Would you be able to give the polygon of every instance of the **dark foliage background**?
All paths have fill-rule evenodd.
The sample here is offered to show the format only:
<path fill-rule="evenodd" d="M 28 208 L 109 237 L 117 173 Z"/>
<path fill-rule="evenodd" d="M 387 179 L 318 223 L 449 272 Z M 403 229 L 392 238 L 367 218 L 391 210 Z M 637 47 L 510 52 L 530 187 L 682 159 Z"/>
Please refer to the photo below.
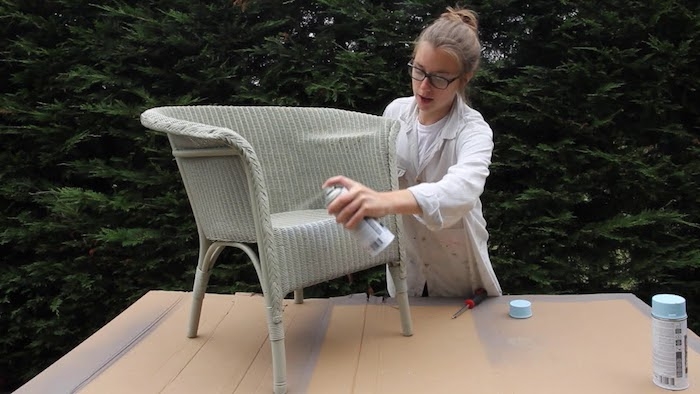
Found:
<path fill-rule="evenodd" d="M 196 230 L 166 140 L 143 130 L 137 118 L 144 109 L 160 105 L 197 104 L 326 106 L 379 114 L 394 97 L 411 94 L 405 64 L 410 58 L 412 42 L 424 25 L 453 3 L 429 1 L 315 0 L 251 1 L 243 11 L 228 1 L 192 2 L 181 0 L 140 1 L 0 0 L 0 130 L 3 148 L 0 152 L 0 256 L 0 390 L 12 390 L 56 360 L 151 289 L 189 290 L 196 261 Z M 507 293 L 565 293 L 632 292 L 648 303 L 654 293 L 671 292 L 687 297 L 691 327 L 699 333 L 700 299 L 700 119 L 698 97 L 700 66 L 700 4 L 691 0 L 598 1 L 557 1 L 477 0 L 469 5 L 480 13 L 485 62 L 470 91 L 473 106 L 483 113 L 495 131 L 494 163 L 483 199 L 491 236 L 490 247 L 495 268 Z M 252 266 L 239 254 L 222 255 L 208 290 L 212 292 L 259 291 Z M 328 296 L 366 291 L 383 293 L 383 270 L 373 270 L 310 288 L 308 296 Z"/>

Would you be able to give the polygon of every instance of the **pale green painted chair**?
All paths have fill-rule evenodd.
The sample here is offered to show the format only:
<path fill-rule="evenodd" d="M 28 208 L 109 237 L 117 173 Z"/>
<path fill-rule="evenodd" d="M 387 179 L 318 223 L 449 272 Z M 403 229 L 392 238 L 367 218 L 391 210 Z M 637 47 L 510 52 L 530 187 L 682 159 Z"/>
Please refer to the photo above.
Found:
<path fill-rule="evenodd" d="M 397 237 L 389 247 L 373 258 L 357 244 L 351 233 L 338 224 L 325 210 L 321 185 L 330 176 L 344 174 L 380 191 L 397 189 L 398 185 L 395 151 L 395 143 L 399 126 L 396 121 L 372 115 L 326 108 L 205 106 L 175 106 L 149 109 L 141 115 L 141 122 L 147 128 L 167 134 L 193 211 L 199 234 L 199 259 L 194 282 L 192 306 L 187 336 L 196 337 L 205 292 L 212 268 L 221 251 L 228 246 L 239 248 L 247 254 L 254 264 L 262 289 L 266 306 L 273 367 L 273 393 L 286 393 L 286 362 L 283 323 L 283 297 L 294 291 L 296 303 L 303 303 L 302 288 L 387 263 L 397 289 L 396 300 L 399 305 L 403 335 L 412 335 L 412 326 L 406 290 L 405 268 L 402 263 L 403 249 L 400 245 L 400 217 L 388 216 L 381 220 Z M 259 256 L 250 248 L 249 244 L 257 244 Z"/>

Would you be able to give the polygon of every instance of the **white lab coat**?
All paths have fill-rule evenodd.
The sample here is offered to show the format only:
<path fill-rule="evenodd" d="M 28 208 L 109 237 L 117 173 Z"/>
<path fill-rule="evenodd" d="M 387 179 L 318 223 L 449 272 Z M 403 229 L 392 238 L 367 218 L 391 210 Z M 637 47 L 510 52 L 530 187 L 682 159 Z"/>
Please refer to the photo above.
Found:
<path fill-rule="evenodd" d="M 414 128 L 418 112 L 414 97 L 405 97 L 394 100 L 384 111 L 384 116 L 399 120 L 402 126 L 397 139 L 397 151 L 400 188 L 408 188 L 422 209 L 423 215 L 403 215 L 404 231 L 402 241 L 405 249 L 408 289 L 408 296 L 421 296 L 426 281 L 430 296 L 453 297 L 463 297 L 472 294 L 474 290 L 481 287 L 485 288 L 490 296 L 502 295 L 501 289 L 491 264 L 487 248 L 488 234 L 480 200 L 489 171 L 493 146 L 492 131 L 479 112 L 466 105 L 461 98 L 457 97 L 445 125 L 440 131 L 440 136 L 419 168 L 417 133 Z M 388 288 L 391 296 L 395 296 L 395 289 L 390 274 L 387 269 Z"/>

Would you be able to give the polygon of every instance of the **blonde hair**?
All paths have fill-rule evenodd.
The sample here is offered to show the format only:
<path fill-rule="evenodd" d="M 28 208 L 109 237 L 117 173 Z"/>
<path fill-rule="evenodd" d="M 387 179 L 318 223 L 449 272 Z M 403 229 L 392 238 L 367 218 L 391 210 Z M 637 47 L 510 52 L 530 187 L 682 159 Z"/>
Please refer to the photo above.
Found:
<path fill-rule="evenodd" d="M 478 17 L 475 11 L 467 9 L 447 7 L 447 11 L 426 28 L 422 32 L 414 44 L 413 56 L 415 57 L 418 46 L 424 42 L 429 44 L 435 48 L 443 50 L 455 58 L 464 77 L 467 73 L 472 77 L 477 70 L 480 62 L 481 52 L 481 46 L 478 35 Z M 460 91 L 460 96 L 466 101 L 466 91 Z"/>

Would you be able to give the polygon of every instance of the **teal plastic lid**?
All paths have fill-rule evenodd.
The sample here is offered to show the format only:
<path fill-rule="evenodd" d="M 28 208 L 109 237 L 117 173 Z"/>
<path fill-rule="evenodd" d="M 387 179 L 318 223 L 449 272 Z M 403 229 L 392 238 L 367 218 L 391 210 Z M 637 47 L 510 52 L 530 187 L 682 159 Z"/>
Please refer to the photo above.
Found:
<path fill-rule="evenodd" d="M 509 315 L 514 318 L 519 319 L 524 319 L 528 318 L 532 316 L 531 302 L 526 300 L 518 299 L 520 300 L 512 300 L 509 304 Z"/>
<path fill-rule="evenodd" d="M 664 319 L 680 319 L 687 318 L 686 309 L 686 299 L 680 296 L 669 294 L 658 294 L 652 297 L 652 316 Z"/>

